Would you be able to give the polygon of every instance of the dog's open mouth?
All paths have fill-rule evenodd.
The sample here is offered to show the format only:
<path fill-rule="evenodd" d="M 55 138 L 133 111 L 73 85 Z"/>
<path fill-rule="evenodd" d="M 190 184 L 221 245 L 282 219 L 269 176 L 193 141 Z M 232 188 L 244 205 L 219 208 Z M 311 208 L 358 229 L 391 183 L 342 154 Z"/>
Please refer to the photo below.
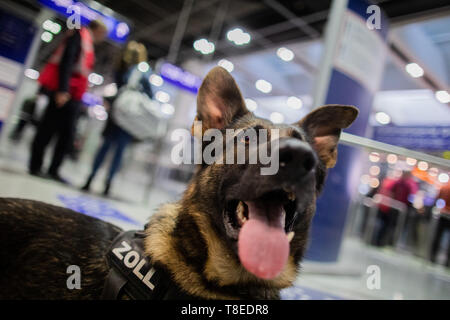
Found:
<path fill-rule="evenodd" d="M 294 192 L 287 190 L 277 190 L 266 193 L 262 196 L 256 199 L 250 200 L 233 200 L 228 202 L 226 208 L 224 215 L 224 222 L 226 231 L 229 237 L 238 241 L 238 254 L 242 264 L 247 270 L 259 277 L 265 279 L 272 279 L 279 275 L 283 269 L 287 261 L 289 254 L 289 243 L 295 234 L 291 231 L 296 217 L 296 198 Z"/>

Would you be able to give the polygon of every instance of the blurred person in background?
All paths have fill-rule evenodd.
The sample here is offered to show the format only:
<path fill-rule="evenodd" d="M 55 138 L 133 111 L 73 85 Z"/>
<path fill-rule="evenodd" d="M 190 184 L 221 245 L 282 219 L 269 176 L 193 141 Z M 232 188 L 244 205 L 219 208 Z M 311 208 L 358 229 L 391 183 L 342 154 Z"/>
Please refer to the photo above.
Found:
<path fill-rule="evenodd" d="M 108 196 L 113 178 L 120 168 L 124 152 L 128 144 L 134 140 L 132 135 L 115 123 L 112 116 L 113 101 L 117 96 L 107 103 L 110 105 L 109 112 L 109 116 L 103 132 L 103 142 L 96 154 L 91 172 L 86 182 L 82 188 L 83 191 L 89 191 L 92 182 L 98 170 L 104 161 L 109 150 L 114 147 L 115 149 L 114 153 L 105 184 L 103 195 Z M 147 61 L 147 50 L 143 44 L 132 41 L 130 41 L 123 52 L 115 72 L 115 81 L 118 89 L 127 85 L 131 75 L 138 69 L 138 64 Z M 149 80 L 150 70 L 146 72 L 140 72 L 139 90 L 143 92 L 152 100 L 153 95 Z"/>
<path fill-rule="evenodd" d="M 375 246 L 383 246 L 388 244 L 393 245 L 393 236 L 398 213 L 395 209 L 386 204 L 382 202 L 378 206 L 378 218 L 380 225 L 378 232 L 375 238 Z M 377 194 L 387 197 L 392 198 L 392 189 L 394 185 L 397 181 L 392 174 L 388 174 L 383 180 L 377 192 Z"/>
<path fill-rule="evenodd" d="M 436 205 L 441 208 L 437 227 L 432 244 L 431 257 L 430 256 L 431 261 L 435 263 L 437 259 L 437 255 L 441 244 L 442 237 L 446 231 L 449 232 L 450 230 L 450 182 L 449 182 L 440 189 L 439 194 L 437 198 Z M 450 267 L 450 235 L 448 238 L 446 259 L 445 263 L 446 267 Z"/>
<path fill-rule="evenodd" d="M 406 236 L 406 242 L 407 244 L 412 242 L 414 248 L 416 244 L 417 240 L 416 218 L 417 213 L 410 201 L 410 197 L 416 194 L 419 188 L 418 183 L 414 179 L 412 175 L 411 171 L 403 171 L 401 176 L 393 185 L 391 190 L 392 194 L 392 198 L 404 204 L 407 208 L 405 224 L 404 233 Z"/>
<path fill-rule="evenodd" d="M 53 157 L 48 172 L 48 177 L 60 182 L 67 183 L 59 174 L 59 168 L 72 144 L 75 131 L 76 121 L 81 105 L 80 101 L 88 86 L 88 76 L 92 72 L 95 61 L 94 44 L 103 41 L 107 34 L 107 29 L 103 22 L 95 20 L 90 23 L 88 27 L 83 27 L 79 29 L 67 30 L 63 39 L 51 56 L 41 72 L 38 80 L 42 88 L 49 95 L 49 103 L 40 122 L 32 144 L 29 165 L 29 172 L 33 175 L 44 176 L 41 169 L 46 148 L 54 134 L 59 136 L 54 148 Z"/>

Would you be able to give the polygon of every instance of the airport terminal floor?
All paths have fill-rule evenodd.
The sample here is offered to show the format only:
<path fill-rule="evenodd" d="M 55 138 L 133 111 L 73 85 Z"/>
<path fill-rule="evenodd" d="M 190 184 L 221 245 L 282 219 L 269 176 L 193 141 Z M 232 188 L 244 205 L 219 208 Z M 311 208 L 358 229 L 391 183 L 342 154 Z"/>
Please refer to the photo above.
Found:
<path fill-rule="evenodd" d="M 359 300 L 450 300 L 450 4 L 441 0 L 144 0 L 134 1 L 80 0 L 1 0 L 0 5 L 0 243 L 0 299 L 79 299 L 179 297 L 210 299 Z M 113 246 L 122 235 L 114 226 L 126 231 L 147 229 L 147 234 L 136 232 L 129 253 L 122 256 Z M 90 279 L 71 288 L 66 280 L 66 265 L 85 268 Z M 169 290 L 158 282 L 165 277 Z M 51 247 L 51 258 L 42 258 Z M 37 236 L 36 244 L 26 236 Z M 76 222 L 74 229 L 66 221 Z"/>

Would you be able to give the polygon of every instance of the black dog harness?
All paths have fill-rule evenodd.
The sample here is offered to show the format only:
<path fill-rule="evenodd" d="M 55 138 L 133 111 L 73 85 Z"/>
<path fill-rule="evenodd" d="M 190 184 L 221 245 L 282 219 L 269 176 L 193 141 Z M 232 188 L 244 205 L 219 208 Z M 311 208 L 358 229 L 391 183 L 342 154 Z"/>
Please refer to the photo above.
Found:
<path fill-rule="evenodd" d="M 149 258 L 144 251 L 144 241 L 145 235 L 144 231 L 127 231 L 121 233 L 114 239 L 106 257 L 110 270 L 105 282 L 101 298 L 105 300 L 112 300 L 119 299 L 124 293 L 132 299 L 138 300 L 157 299 L 166 299 L 169 291 L 169 287 L 172 283 L 171 279 L 165 271 L 154 266 Z"/>

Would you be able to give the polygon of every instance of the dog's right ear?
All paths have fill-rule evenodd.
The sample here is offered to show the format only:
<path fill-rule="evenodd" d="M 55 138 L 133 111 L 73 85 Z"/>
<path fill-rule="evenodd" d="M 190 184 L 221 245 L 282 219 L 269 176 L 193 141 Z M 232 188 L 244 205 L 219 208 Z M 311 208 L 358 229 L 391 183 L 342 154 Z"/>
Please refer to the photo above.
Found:
<path fill-rule="evenodd" d="M 359 112 L 357 108 L 353 106 L 341 105 L 325 105 L 314 110 L 307 115 L 296 124 L 302 127 L 312 140 L 313 146 L 322 162 L 324 163 L 327 168 L 332 168 L 336 164 L 337 156 L 337 146 L 341 131 L 341 130 L 350 126 L 356 118 Z"/>
<path fill-rule="evenodd" d="M 238 86 L 232 76 L 222 67 L 215 67 L 206 76 L 199 90 L 197 98 L 197 115 L 195 121 L 202 121 L 202 134 L 207 130 L 213 128 L 222 129 L 229 125 L 233 120 L 244 115 L 249 112 L 246 107 L 244 100 Z M 194 136 L 194 125 L 191 132 Z"/>

